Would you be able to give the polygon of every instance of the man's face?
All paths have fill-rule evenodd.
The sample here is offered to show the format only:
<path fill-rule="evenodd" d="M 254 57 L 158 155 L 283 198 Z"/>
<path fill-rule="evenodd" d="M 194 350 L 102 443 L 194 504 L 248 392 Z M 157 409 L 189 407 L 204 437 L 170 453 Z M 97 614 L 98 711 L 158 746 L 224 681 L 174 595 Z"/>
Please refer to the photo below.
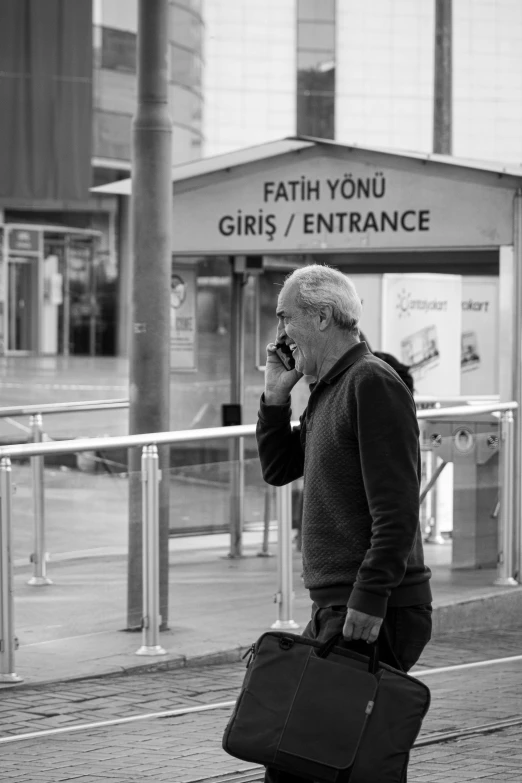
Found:
<path fill-rule="evenodd" d="M 317 377 L 319 353 L 322 344 L 318 316 L 311 316 L 299 308 L 295 303 L 297 288 L 291 282 L 279 295 L 276 313 L 278 318 L 277 337 L 277 342 L 284 342 L 291 347 L 295 346 L 292 351 L 297 370 L 304 375 Z"/>

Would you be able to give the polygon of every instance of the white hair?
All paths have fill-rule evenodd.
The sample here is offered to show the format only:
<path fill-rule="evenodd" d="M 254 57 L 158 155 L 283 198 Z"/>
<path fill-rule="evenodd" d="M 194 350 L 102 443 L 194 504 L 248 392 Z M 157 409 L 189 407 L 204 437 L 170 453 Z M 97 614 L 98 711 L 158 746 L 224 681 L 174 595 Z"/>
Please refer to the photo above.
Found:
<path fill-rule="evenodd" d="M 327 265 L 313 264 L 295 270 L 285 279 L 284 288 L 294 281 L 297 286 L 296 305 L 311 315 L 317 315 L 326 304 L 332 308 L 332 317 L 335 324 L 341 328 L 358 334 L 358 323 L 361 317 L 362 305 L 353 283 L 348 277 L 341 272 Z"/>

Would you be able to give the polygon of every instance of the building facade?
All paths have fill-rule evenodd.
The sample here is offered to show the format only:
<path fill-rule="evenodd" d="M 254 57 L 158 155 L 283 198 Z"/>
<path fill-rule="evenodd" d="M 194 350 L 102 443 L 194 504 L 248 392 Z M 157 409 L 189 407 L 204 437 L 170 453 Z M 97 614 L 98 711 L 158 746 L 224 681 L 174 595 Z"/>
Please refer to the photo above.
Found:
<path fill-rule="evenodd" d="M 74 200 L 37 197 L 29 192 L 25 199 L 0 197 L 0 355 L 113 355 L 126 353 L 129 309 L 129 199 L 97 194 Z M 137 0 L 92 0 L 92 29 L 85 32 L 92 41 L 92 106 L 91 187 L 109 183 L 127 177 L 130 173 L 132 117 L 136 108 Z M 174 164 L 200 158 L 202 151 L 202 103 L 203 33 L 202 0 L 169 0 L 169 97 L 173 128 L 172 155 Z M 87 0 L 82 0 L 83 9 L 90 4 Z"/>
<path fill-rule="evenodd" d="M 205 154 L 215 154 L 297 133 L 333 138 L 340 142 L 428 152 L 432 150 L 433 120 L 435 0 L 399 0 L 282 0 L 265 3 L 257 0 L 205 0 L 205 48 L 207 53 L 204 89 L 206 110 L 204 122 Z M 514 0 L 452 0 L 453 55 L 453 154 L 464 157 L 516 161 L 522 160 L 522 64 L 519 53 L 522 42 L 522 4 Z"/>
<path fill-rule="evenodd" d="M 171 0 L 169 7 L 170 108 L 173 121 L 172 161 L 177 164 L 297 134 L 335 139 L 339 142 L 428 152 L 432 150 L 435 1 L 427 0 L 263 0 Z M 128 197 L 94 193 L 82 202 L 0 199 L 0 305 L 0 344 L 4 354 L 127 355 L 131 292 Z M 522 4 L 516 0 L 453 0 L 453 151 L 456 156 L 519 161 L 522 157 L 522 64 L 518 56 L 522 38 Z M 92 0 L 92 186 L 104 185 L 129 176 L 131 151 L 131 125 L 136 99 L 137 0 Z M 209 281 L 214 275 L 205 267 L 198 285 L 198 320 L 201 325 L 213 321 Z M 226 327 L 220 322 L 216 328 L 220 334 Z M 220 291 L 225 287 L 220 270 Z"/>
<path fill-rule="evenodd" d="M 131 154 L 131 124 L 136 105 L 137 11 L 137 0 L 95 0 L 93 7 L 94 82 L 93 87 L 93 165 L 97 179 L 102 180 L 102 169 L 129 169 Z M 203 31 L 202 0 L 172 0 L 169 4 L 169 95 L 170 111 L 173 123 L 172 156 L 173 164 L 182 163 L 201 157 L 202 151 L 202 109 Z"/>

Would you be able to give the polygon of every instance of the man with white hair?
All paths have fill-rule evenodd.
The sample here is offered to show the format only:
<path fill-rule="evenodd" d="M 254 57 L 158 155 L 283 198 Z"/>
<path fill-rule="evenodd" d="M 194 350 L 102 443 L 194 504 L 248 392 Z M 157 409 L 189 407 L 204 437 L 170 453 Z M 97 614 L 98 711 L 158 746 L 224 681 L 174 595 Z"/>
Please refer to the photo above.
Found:
<path fill-rule="evenodd" d="M 302 535 L 303 578 L 313 603 L 311 620 L 303 634 L 323 642 L 342 632 L 346 644 L 356 652 L 367 653 L 367 644 L 378 640 L 380 660 L 406 671 L 414 665 L 431 636 L 431 611 L 430 570 L 425 566 L 419 520 L 420 452 L 416 408 L 410 391 L 392 368 L 372 354 L 358 335 L 361 303 L 352 282 L 343 273 L 323 265 L 312 265 L 296 270 L 286 280 L 277 300 L 277 341 L 290 347 L 296 368 L 287 370 L 277 355 L 275 343 L 267 346 L 265 391 L 260 404 L 257 439 L 264 480 L 279 487 L 304 475 Z M 309 400 L 298 430 L 291 431 L 290 391 L 303 375 L 313 378 Z M 268 769 L 266 782 L 293 783 L 299 779 L 294 776 Z"/>

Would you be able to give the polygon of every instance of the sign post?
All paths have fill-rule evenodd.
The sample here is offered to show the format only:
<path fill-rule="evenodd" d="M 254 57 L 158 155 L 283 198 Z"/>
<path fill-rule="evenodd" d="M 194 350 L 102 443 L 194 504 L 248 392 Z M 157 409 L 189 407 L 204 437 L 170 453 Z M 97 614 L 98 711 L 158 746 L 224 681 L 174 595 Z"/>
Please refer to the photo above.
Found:
<path fill-rule="evenodd" d="M 132 325 L 130 367 L 130 434 L 168 431 L 170 424 L 169 410 L 170 380 L 169 371 L 172 197 L 171 164 L 171 148 L 172 126 L 168 106 L 168 0 L 140 0 L 138 26 L 138 104 L 133 126 L 133 201 L 132 205 L 133 247 Z M 127 625 L 129 629 L 140 629 L 142 625 L 142 503 L 141 454 L 139 449 L 130 449 L 129 457 L 129 536 Z M 159 448 L 159 469 L 163 472 L 159 490 L 159 540 L 160 562 L 159 570 L 161 627 L 167 627 L 168 617 L 169 446 Z"/>

